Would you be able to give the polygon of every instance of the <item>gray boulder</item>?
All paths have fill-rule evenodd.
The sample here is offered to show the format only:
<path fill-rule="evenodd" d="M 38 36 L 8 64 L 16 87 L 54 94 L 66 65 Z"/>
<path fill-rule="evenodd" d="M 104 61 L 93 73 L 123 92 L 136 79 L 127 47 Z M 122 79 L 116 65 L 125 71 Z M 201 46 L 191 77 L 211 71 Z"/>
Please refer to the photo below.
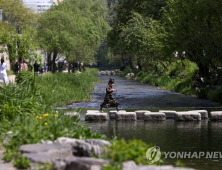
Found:
<path fill-rule="evenodd" d="M 123 170 L 193 170 L 195 169 L 189 168 L 181 168 L 170 166 L 138 166 L 136 167 L 131 167 L 123 168 Z"/>
<path fill-rule="evenodd" d="M 72 158 L 58 159 L 53 161 L 54 169 L 55 170 L 101 170 L 103 165 L 105 164 L 109 164 L 109 161 L 103 159 L 99 159 L 84 157 L 70 157 Z"/>
<path fill-rule="evenodd" d="M 174 114 L 175 116 L 176 111 L 172 110 L 159 110 L 159 112 L 165 113 L 166 117 L 166 119 L 174 119 Z"/>
<path fill-rule="evenodd" d="M 144 120 L 147 121 L 162 121 L 166 120 L 166 116 L 165 113 L 157 112 L 145 112 L 144 115 Z"/>
<path fill-rule="evenodd" d="M 136 113 L 134 112 L 117 112 L 116 115 L 116 119 L 117 121 L 122 120 L 127 120 L 136 121 L 137 120 L 136 115 Z"/>
<path fill-rule="evenodd" d="M 28 145 L 23 145 L 19 147 L 18 151 L 25 154 L 26 153 L 36 153 L 50 156 L 54 158 L 59 158 L 73 156 L 72 150 L 72 146 L 67 144 L 26 144 Z"/>
<path fill-rule="evenodd" d="M 201 114 L 201 118 L 202 120 L 207 119 L 208 119 L 208 114 L 207 110 L 192 110 L 187 112 L 197 112 Z"/>
<path fill-rule="evenodd" d="M 109 110 L 109 118 L 111 119 L 115 119 L 116 117 L 116 113 L 119 112 L 127 112 L 124 110 L 118 110 L 120 111 L 115 110 L 111 110 L 110 112 Z"/>
<path fill-rule="evenodd" d="M 106 113 L 101 113 L 98 111 L 96 112 L 88 112 L 90 113 L 87 112 L 85 116 L 85 121 L 93 121 L 104 120 L 108 120 L 108 114 Z"/>
<path fill-rule="evenodd" d="M 209 116 L 211 121 L 222 121 L 222 111 L 214 111 L 210 112 Z"/>
<path fill-rule="evenodd" d="M 144 120 L 144 115 L 146 112 L 151 113 L 150 111 L 146 110 L 139 110 L 135 111 L 137 118 L 137 120 Z"/>
<path fill-rule="evenodd" d="M 176 112 L 175 116 L 174 117 L 175 120 L 178 121 L 201 121 L 201 114 L 197 112 Z"/>
<path fill-rule="evenodd" d="M 69 116 L 75 120 L 80 120 L 80 114 L 77 112 L 65 112 L 64 115 Z"/>

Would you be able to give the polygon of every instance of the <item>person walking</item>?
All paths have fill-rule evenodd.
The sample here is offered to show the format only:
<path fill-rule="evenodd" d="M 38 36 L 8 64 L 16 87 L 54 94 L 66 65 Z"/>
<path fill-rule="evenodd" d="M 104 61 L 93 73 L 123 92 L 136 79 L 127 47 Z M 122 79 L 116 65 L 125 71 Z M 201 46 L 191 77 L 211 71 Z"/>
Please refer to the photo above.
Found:
<path fill-rule="evenodd" d="M 28 70 L 28 66 L 26 62 L 22 61 L 21 64 L 20 72 L 21 71 L 27 71 Z"/>
<path fill-rule="evenodd" d="M 100 107 L 99 111 L 102 112 L 102 108 L 116 107 L 117 111 L 119 111 L 119 107 L 118 109 L 119 102 L 115 100 L 115 99 L 112 95 L 113 92 L 117 92 L 117 89 L 112 89 L 112 85 L 113 86 L 115 82 L 113 81 L 115 80 L 110 78 L 108 82 L 108 85 L 106 89 L 106 94 L 103 102 L 100 106 Z"/>
<path fill-rule="evenodd" d="M 44 64 L 44 73 L 46 74 L 48 70 L 48 65 L 46 61 Z"/>
<path fill-rule="evenodd" d="M 8 79 L 6 70 L 7 66 L 6 62 L 5 64 L 4 62 L 4 58 L 1 59 L 0 68 L 0 85 L 2 85 L 2 83 L 8 83 Z"/>

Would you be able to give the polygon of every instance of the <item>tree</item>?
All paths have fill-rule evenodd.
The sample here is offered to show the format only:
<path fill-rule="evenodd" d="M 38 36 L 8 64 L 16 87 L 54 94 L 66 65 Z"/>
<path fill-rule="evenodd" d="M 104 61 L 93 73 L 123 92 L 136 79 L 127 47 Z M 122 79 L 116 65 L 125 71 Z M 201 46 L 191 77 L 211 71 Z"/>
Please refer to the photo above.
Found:
<path fill-rule="evenodd" d="M 50 10 L 43 14 L 41 16 L 39 19 L 38 36 L 41 48 L 50 53 L 54 52 L 53 53 L 53 68 L 55 68 L 55 61 L 58 54 L 63 54 L 66 58 L 68 62 L 74 63 L 75 61 L 86 62 L 91 60 L 95 53 L 95 50 L 99 47 L 100 43 L 100 39 L 105 35 L 108 26 L 103 17 L 105 10 L 104 6 L 101 0 L 94 1 L 78 0 L 68 0 L 61 3 L 57 6 L 53 6 Z M 55 69 L 52 70 L 55 71 Z"/>
<path fill-rule="evenodd" d="M 219 71 L 216 67 L 221 66 L 222 48 L 222 31 L 221 27 L 222 17 L 222 5 L 219 1 L 213 0 L 212 1 L 204 0 L 199 1 L 195 0 L 191 1 L 175 0 L 167 0 L 167 6 L 164 13 L 165 27 L 167 31 L 167 41 L 163 40 L 167 47 L 170 52 L 178 51 L 179 53 L 186 52 L 186 57 L 197 64 L 199 68 L 199 72 L 200 76 L 205 77 L 205 82 L 207 85 L 207 80 L 214 78 L 212 74 L 215 70 L 219 77 L 220 75 Z"/>

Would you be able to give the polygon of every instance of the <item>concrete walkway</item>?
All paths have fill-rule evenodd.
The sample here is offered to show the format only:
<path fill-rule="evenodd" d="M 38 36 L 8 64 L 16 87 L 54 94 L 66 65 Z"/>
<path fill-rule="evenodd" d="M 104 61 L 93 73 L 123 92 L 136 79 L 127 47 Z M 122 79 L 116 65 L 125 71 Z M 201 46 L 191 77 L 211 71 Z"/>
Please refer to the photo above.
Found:
<path fill-rule="evenodd" d="M 15 81 L 15 77 L 17 76 L 13 75 L 12 75 L 8 76 L 9 83 L 10 82 L 14 83 Z"/>

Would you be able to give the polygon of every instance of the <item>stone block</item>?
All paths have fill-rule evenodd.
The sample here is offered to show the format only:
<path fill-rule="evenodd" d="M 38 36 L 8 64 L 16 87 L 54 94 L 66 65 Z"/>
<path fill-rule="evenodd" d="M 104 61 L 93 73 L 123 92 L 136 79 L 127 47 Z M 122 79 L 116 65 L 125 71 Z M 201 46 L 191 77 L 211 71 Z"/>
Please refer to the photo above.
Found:
<path fill-rule="evenodd" d="M 118 110 L 120 111 L 115 110 L 111 110 L 110 112 L 109 110 L 109 118 L 111 119 L 115 119 L 116 117 L 116 113 L 119 112 L 127 112 L 124 110 Z"/>
<path fill-rule="evenodd" d="M 144 120 L 147 121 L 165 121 L 166 120 L 166 116 L 165 113 L 157 112 L 147 112 L 145 113 L 144 114 Z"/>
<path fill-rule="evenodd" d="M 108 120 L 108 114 L 106 113 L 101 113 L 98 111 L 96 112 L 87 112 L 85 116 L 85 121 L 93 121 L 104 120 Z"/>
<path fill-rule="evenodd" d="M 176 112 L 175 116 L 174 114 L 174 119 L 177 121 L 201 121 L 201 114 L 197 112 Z"/>
<path fill-rule="evenodd" d="M 80 120 L 80 114 L 77 112 L 65 112 L 64 115 L 72 117 L 73 119 Z"/>
<path fill-rule="evenodd" d="M 137 120 L 144 120 L 144 114 L 147 112 L 151 113 L 149 112 L 151 111 L 145 110 L 137 110 L 135 111 L 137 118 Z"/>
<path fill-rule="evenodd" d="M 211 113 L 210 111 L 209 117 L 211 121 L 222 121 L 222 111 L 212 111 Z"/>
<path fill-rule="evenodd" d="M 134 112 L 117 112 L 116 115 L 116 120 L 119 120 L 117 121 L 122 120 L 129 120 L 136 121 L 137 120 L 136 115 L 136 113 Z"/>
<path fill-rule="evenodd" d="M 165 113 L 166 117 L 166 119 L 174 119 L 174 114 L 175 116 L 176 111 L 172 110 L 159 110 L 159 112 Z"/>
<path fill-rule="evenodd" d="M 208 114 L 207 110 L 192 110 L 187 112 L 197 112 L 201 114 L 201 118 L 202 120 L 207 119 L 208 119 Z"/>

